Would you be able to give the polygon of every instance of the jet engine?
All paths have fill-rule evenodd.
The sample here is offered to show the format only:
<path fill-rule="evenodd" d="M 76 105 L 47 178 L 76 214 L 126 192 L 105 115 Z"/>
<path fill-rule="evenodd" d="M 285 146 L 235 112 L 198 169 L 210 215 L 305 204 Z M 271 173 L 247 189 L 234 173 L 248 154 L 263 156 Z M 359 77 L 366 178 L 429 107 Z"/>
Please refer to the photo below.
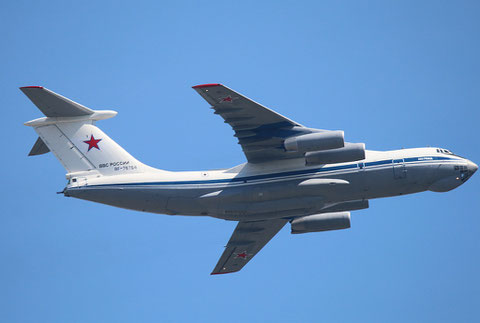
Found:
<path fill-rule="evenodd" d="M 284 146 L 287 151 L 291 151 L 304 152 L 326 150 L 339 148 L 344 147 L 344 131 L 326 131 L 320 132 L 307 134 L 289 138 L 285 139 Z"/>
<path fill-rule="evenodd" d="M 317 232 L 350 228 L 350 212 L 333 212 L 331 213 L 325 213 L 306 216 L 301 217 L 294 219 L 291 223 L 291 234 L 297 234 L 313 232 Z"/>
<path fill-rule="evenodd" d="M 329 164 L 347 162 L 360 160 L 365 159 L 365 143 L 345 143 L 345 146 L 341 148 L 333 149 L 322 151 L 307 152 L 305 156 L 306 164 L 307 165 Z"/>

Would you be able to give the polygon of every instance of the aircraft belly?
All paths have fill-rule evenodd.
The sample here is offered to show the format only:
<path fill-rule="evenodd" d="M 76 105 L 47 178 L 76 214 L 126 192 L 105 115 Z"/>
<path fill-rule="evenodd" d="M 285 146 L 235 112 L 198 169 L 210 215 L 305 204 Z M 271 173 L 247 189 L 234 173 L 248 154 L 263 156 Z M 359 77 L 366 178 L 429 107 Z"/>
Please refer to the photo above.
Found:
<path fill-rule="evenodd" d="M 165 213 L 167 201 L 167 197 L 160 191 L 153 189 L 141 189 L 119 188 L 88 188 L 68 189 L 65 195 L 77 198 L 114 206 L 127 209 L 156 213 Z"/>
<path fill-rule="evenodd" d="M 208 189 L 186 189 L 170 190 L 167 205 L 167 210 L 169 214 L 193 215 L 207 215 L 217 217 L 222 217 L 227 214 L 228 219 L 230 214 L 240 215 L 287 210 L 297 207 L 301 203 L 298 198 L 302 196 L 293 189 L 293 184 L 289 183 L 281 185 L 269 185 L 255 184 L 238 187 L 231 187 L 227 186 Z M 297 197 L 293 201 L 292 197 Z M 303 203 L 300 207 L 305 207 Z"/>
<path fill-rule="evenodd" d="M 255 184 L 238 187 L 226 187 L 217 194 L 206 194 L 205 197 L 200 198 L 201 204 L 208 208 L 208 215 L 221 218 L 232 220 L 279 218 L 288 216 L 314 212 L 321 210 L 325 204 L 326 200 L 337 199 L 337 196 L 348 194 L 350 190 L 348 182 L 344 181 L 347 185 L 299 185 L 307 179 L 297 180 L 265 184 Z"/>
<path fill-rule="evenodd" d="M 323 208 L 325 204 L 356 200 L 363 200 L 414 193 L 426 190 L 430 185 L 438 165 L 406 165 L 406 176 L 395 176 L 392 166 L 373 169 L 359 169 L 353 172 L 333 175 L 326 177 L 307 177 L 267 183 L 251 183 L 243 185 L 221 185 L 213 187 L 204 188 L 200 185 L 195 187 L 131 187 L 125 186 L 115 187 L 84 187 L 68 189 L 66 195 L 123 208 L 163 214 L 180 215 L 204 215 L 233 220 L 241 220 L 257 218 L 274 218 L 317 212 Z"/>
<path fill-rule="evenodd" d="M 231 220 L 243 221 L 248 220 L 258 220 L 288 217 L 311 214 L 322 211 L 327 203 L 335 203 L 354 200 L 362 200 L 365 195 L 363 188 L 364 183 L 359 180 L 358 174 L 353 173 L 336 176 L 337 182 L 344 182 L 347 184 L 331 185 L 300 185 L 310 179 L 295 180 L 280 183 L 251 185 L 224 191 L 211 199 L 206 198 L 202 203 L 210 203 L 209 214 L 211 216 Z M 333 181 L 336 177 L 329 176 L 328 179 Z"/>

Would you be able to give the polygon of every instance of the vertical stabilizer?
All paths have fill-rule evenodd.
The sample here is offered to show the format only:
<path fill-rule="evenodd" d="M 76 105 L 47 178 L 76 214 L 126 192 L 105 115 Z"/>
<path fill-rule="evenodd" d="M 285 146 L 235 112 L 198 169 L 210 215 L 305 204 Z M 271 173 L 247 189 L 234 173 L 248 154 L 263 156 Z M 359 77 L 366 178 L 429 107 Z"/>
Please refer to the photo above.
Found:
<path fill-rule="evenodd" d="M 95 121 L 112 117 L 116 115 L 115 111 L 92 110 L 42 87 L 25 87 L 21 89 L 38 108 L 44 113 L 46 117 L 27 122 L 25 125 L 32 126 L 40 137 L 35 146 L 37 150 L 32 149 L 34 155 L 51 151 L 61 163 L 69 174 L 89 172 L 105 175 L 113 175 L 144 172 L 148 167 L 140 162 L 132 156 L 95 125 Z"/>

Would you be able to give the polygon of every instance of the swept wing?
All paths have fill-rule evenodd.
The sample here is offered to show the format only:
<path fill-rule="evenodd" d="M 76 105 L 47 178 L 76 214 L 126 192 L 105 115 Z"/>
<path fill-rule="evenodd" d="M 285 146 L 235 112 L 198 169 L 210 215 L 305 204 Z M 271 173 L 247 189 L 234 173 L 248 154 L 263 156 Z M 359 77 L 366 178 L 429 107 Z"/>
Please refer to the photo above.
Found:
<path fill-rule="evenodd" d="M 211 274 L 222 274 L 234 272 L 241 270 L 282 228 L 289 220 L 284 219 L 275 219 L 271 220 L 246 222 L 239 222 L 236 227 L 227 245 L 225 250 Z"/>
<path fill-rule="evenodd" d="M 267 108 L 223 85 L 219 84 L 205 84 L 192 87 L 212 106 L 216 114 L 220 115 L 232 128 L 249 162 L 255 163 L 283 159 L 300 157 L 304 155 L 297 152 L 286 152 L 283 145 L 284 140 L 289 137 L 304 134 L 311 133 L 312 129 L 307 128 L 294 121 L 287 118 Z"/>

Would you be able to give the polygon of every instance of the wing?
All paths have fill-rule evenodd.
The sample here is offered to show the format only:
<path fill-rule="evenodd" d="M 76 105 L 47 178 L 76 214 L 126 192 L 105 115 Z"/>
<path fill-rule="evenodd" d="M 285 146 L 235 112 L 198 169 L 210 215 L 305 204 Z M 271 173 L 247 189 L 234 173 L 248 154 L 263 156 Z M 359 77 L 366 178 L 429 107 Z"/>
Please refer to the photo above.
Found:
<path fill-rule="evenodd" d="M 303 156 L 303 154 L 296 152 L 286 152 L 283 145 L 285 138 L 302 134 L 310 133 L 313 131 L 261 105 L 221 84 L 205 84 L 192 87 L 212 106 L 216 114 L 220 115 L 233 129 L 240 145 L 246 156 L 248 161 L 253 163 L 281 159 L 294 158 Z"/>
<path fill-rule="evenodd" d="M 234 231 L 223 253 L 216 266 L 211 274 L 222 274 L 235 272 L 241 270 L 282 228 L 289 220 L 284 219 L 276 219 L 271 220 L 248 222 L 239 222 Z"/>

